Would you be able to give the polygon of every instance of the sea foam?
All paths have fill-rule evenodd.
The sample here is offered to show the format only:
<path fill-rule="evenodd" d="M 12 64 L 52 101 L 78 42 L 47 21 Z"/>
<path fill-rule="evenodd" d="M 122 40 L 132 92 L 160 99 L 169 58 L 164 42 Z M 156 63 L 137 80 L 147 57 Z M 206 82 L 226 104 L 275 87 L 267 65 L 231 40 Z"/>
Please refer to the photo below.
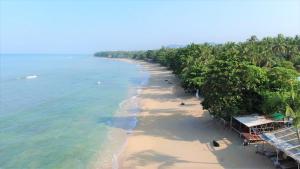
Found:
<path fill-rule="evenodd" d="M 34 79 L 35 79 L 39 76 L 35 75 L 29 75 L 24 77 L 26 78 L 24 79 L 29 79 L 27 80 Z"/>

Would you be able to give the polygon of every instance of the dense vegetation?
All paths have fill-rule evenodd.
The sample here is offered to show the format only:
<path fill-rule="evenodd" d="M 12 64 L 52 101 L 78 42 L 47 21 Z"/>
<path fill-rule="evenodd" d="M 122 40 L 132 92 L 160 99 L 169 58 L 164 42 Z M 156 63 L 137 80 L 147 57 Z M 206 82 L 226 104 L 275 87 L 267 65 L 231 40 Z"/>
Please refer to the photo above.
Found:
<path fill-rule="evenodd" d="M 102 52 L 98 52 L 93 55 L 100 57 L 116 58 L 134 58 L 132 57 L 139 55 L 143 55 L 141 54 L 145 51 L 106 51 Z"/>
<path fill-rule="evenodd" d="M 300 84 L 298 79 L 300 68 L 300 36 L 286 37 L 280 34 L 276 37 L 269 37 L 259 40 L 254 36 L 244 42 L 236 43 L 231 42 L 223 44 L 191 44 L 185 47 L 176 49 L 166 48 L 162 48 L 158 50 L 153 50 L 133 52 L 122 52 L 117 56 L 127 57 L 155 62 L 167 67 L 173 71 L 180 79 L 184 88 L 190 92 L 194 92 L 198 89 L 204 98 L 203 105 L 212 115 L 225 118 L 236 115 L 256 113 L 268 115 L 277 112 L 291 112 L 295 114 L 300 111 Z M 113 56 L 113 54 L 121 52 L 114 52 L 110 54 L 106 54 L 106 56 Z"/>

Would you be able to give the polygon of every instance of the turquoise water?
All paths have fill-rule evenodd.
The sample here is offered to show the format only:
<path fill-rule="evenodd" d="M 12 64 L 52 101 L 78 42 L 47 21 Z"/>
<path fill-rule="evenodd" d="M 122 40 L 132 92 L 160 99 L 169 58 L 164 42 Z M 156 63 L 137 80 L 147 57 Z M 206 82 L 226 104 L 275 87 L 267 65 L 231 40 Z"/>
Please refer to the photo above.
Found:
<path fill-rule="evenodd" d="M 137 65 L 128 63 L 109 60 L 86 55 L 47 55 L 15 54 L 6 55 L 2 54 L 0 60 L 1 65 L 0 94 L 0 169 L 27 169 L 31 168 L 54 169 L 64 168 L 81 169 L 87 168 L 96 155 L 106 155 L 100 153 L 106 140 L 109 128 L 103 120 L 114 116 L 115 112 L 119 109 L 119 104 L 125 99 L 130 97 L 129 90 L 138 86 L 145 80 L 146 76 Z M 126 124 L 131 125 L 130 118 Z"/>

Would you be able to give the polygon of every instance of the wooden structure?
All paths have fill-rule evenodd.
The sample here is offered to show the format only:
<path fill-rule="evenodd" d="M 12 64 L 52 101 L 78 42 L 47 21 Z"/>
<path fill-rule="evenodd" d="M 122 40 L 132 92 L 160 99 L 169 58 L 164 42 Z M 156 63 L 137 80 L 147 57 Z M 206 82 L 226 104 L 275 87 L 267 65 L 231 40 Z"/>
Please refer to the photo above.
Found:
<path fill-rule="evenodd" d="M 262 140 L 259 135 L 262 133 L 266 132 L 273 131 L 275 127 L 274 122 L 275 124 L 275 121 L 264 116 L 262 116 L 254 114 L 255 115 L 248 115 L 242 116 L 232 117 L 230 123 L 231 128 L 238 133 L 239 133 L 240 136 L 243 137 L 248 140 L 249 143 L 252 143 L 258 141 L 262 141 Z"/>

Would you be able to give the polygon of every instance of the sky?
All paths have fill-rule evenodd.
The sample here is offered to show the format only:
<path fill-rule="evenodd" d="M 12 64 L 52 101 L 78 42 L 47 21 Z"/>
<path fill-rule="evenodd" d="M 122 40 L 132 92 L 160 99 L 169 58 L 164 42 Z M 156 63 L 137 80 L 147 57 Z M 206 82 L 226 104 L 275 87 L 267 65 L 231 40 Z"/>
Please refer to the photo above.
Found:
<path fill-rule="evenodd" d="M 97 51 L 116 50 L 140 50 L 155 49 L 172 44 L 185 45 L 191 43 L 202 43 L 206 42 L 223 43 L 229 41 L 244 41 L 254 34 L 259 38 L 267 36 L 275 36 L 280 33 L 286 36 L 291 36 L 300 35 L 300 0 L 202 0 L 97 0 L 0 0 L 0 53 L 93 53 Z"/>

